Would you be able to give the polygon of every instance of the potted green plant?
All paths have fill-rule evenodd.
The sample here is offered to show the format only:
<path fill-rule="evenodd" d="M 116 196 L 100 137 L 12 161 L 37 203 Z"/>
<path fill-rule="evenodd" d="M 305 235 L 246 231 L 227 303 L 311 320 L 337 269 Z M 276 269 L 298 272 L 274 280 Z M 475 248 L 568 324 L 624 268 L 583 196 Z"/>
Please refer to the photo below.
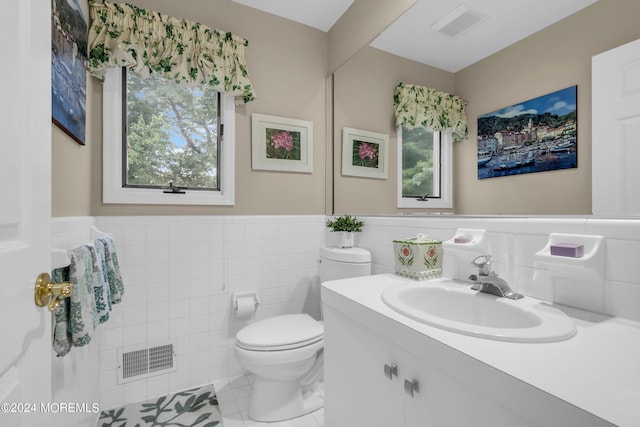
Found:
<path fill-rule="evenodd" d="M 332 232 L 342 232 L 340 247 L 343 248 L 354 247 L 354 232 L 361 232 L 364 225 L 363 221 L 359 221 L 356 217 L 345 214 L 341 216 L 337 217 L 332 220 L 327 220 L 326 225 L 330 230 Z"/>

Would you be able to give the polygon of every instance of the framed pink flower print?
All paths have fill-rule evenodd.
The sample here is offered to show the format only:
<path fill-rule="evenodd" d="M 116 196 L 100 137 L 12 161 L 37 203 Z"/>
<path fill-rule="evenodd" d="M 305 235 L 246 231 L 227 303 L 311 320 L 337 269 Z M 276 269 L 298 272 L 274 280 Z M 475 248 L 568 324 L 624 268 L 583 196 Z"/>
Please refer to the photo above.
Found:
<path fill-rule="evenodd" d="M 254 113 L 252 117 L 252 170 L 266 170 L 292 172 L 313 173 L 313 123 L 305 120 L 286 118 Z"/>
<path fill-rule="evenodd" d="M 387 179 L 388 175 L 388 135 L 379 133 L 349 128 L 343 128 L 343 135 L 342 160 L 342 175 L 381 179 Z"/>

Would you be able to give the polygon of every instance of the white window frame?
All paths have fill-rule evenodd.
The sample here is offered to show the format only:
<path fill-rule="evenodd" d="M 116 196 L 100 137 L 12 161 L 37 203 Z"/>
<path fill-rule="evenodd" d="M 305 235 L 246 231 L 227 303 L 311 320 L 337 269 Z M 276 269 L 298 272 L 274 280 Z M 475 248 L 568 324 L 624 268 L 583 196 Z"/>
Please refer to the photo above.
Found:
<path fill-rule="evenodd" d="M 235 205 L 235 101 L 233 96 L 221 95 L 221 122 L 224 127 L 223 137 L 219 141 L 220 147 L 219 172 L 220 191 L 196 190 L 188 190 L 183 194 L 168 194 L 159 189 L 123 187 L 122 182 L 123 170 L 123 145 L 122 141 L 123 129 L 122 93 L 123 85 L 122 68 L 112 68 L 107 70 L 103 91 L 103 204 L 154 204 L 177 205 Z"/>
<path fill-rule="evenodd" d="M 417 200 L 417 197 L 403 197 L 402 186 L 402 126 L 398 126 L 397 130 L 398 164 L 397 207 L 402 208 L 443 209 L 453 207 L 453 172 L 452 152 L 453 138 L 451 132 L 434 132 L 434 137 L 440 133 L 440 149 L 434 143 L 434 159 L 440 158 L 440 172 L 436 178 L 440 180 L 440 189 L 441 193 L 439 198 L 432 198 L 428 197 L 426 201 Z"/>

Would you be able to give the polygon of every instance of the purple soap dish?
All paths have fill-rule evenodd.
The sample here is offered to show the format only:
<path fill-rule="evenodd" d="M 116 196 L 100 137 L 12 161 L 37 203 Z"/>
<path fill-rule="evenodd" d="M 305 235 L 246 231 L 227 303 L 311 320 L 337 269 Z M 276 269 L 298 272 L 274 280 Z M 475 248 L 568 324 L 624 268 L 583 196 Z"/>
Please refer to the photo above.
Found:
<path fill-rule="evenodd" d="M 550 245 L 550 254 L 553 256 L 559 256 L 575 258 L 580 258 L 584 256 L 584 245 L 580 244 L 572 243 L 555 243 Z"/>

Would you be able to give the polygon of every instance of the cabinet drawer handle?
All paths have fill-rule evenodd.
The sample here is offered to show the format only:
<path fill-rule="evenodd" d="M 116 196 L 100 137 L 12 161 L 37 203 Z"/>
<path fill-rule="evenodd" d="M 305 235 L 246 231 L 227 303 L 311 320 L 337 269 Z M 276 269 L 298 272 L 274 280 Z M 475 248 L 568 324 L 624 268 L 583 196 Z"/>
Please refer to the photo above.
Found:
<path fill-rule="evenodd" d="M 413 379 L 405 379 L 404 382 L 404 387 L 405 393 L 412 397 L 414 396 L 414 393 L 418 393 L 419 391 L 419 384 L 417 380 Z"/>
<path fill-rule="evenodd" d="M 384 364 L 384 375 L 390 380 L 392 380 L 394 375 L 398 376 L 397 375 L 397 365 L 392 363 L 388 364 Z"/>

